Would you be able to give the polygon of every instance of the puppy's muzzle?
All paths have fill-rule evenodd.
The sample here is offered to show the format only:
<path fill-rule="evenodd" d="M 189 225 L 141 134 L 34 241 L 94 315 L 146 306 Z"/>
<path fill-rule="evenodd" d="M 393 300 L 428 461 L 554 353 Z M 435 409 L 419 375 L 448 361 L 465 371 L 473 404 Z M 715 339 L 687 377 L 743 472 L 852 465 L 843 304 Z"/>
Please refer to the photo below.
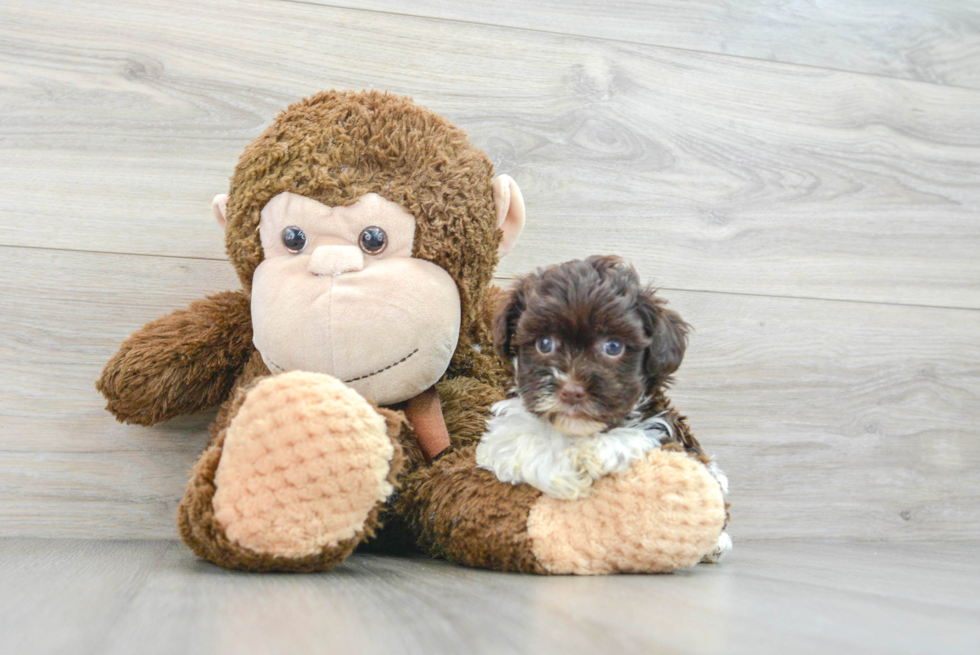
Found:
<path fill-rule="evenodd" d="M 565 382 L 559 389 L 557 396 L 559 401 L 567 405 L 577 405 L 581 404 L 586 400 L 587 396 L 585 388 L 580 384 L 572 382 Z"/>

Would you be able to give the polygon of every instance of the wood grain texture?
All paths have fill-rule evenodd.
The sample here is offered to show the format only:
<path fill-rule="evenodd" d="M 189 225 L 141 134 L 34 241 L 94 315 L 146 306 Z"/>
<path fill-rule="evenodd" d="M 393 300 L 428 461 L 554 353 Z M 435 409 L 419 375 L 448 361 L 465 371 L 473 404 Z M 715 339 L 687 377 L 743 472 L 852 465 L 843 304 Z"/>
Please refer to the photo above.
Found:
<path fill-rule="evenodd" d="M 663 294 L 697 329 L 673 393 L 679 409 L 690 416 L 698 438 L 732 478 L 732 534 L 737 538 L 813 537 L 906 540 L 942 538 L 952 540 L 980 540 L 980 441 L 976 437 L 980 403 L 980 311 L 674 291 Z M 93 386 L 101 368 L 126 336 L 146 322 L 208 293 L 237 287 L 229 265 L 208 260 L 0 247 L 0 418 L 0 535 L 122 538 L 174 536 L 173 518 L 188 469 L 206 442 L 207 413 L 147 429 L 115 424 Z"/>
<path fill-rule="evenodd" d="M 618 252 L 631 258 L 660 283 L 671 288 L 958 307 L 980 308 L 980 185 L 980 91 L 658 47 L 294 3 L 245 0 L 216 3 L 104 0 L 82 3 L 8 1 L 0 31 L 0 52 L 5 90 L 0 110 L 0 173 L 7 182 L 0 205 L 0 244 L 220 259 L 223 248 L 208 210 L 211 196 L 224 190 L 238 154 L 283 105 L 319 89 L 377 87 L 408 94 L 462 125 L 503 171 L 520 182 L 529 208 L 528 229 L 499 272 L 504 277 L 541 265 L 597 252 Z"/>
<path fill-rule="evenodd" d="M 980 88 L 980 7 L 972 0 L 860 0 L 832 0 L 797 2 L 746 2 L 738 0 L 659 0 L 652 2 L 633 0 L 614 0 L 597 3 L 586 0 L 541 0 L 533 2 L 502 0 L 493 3 L 428 0 L 296 0 L 301 2 L 519 28 L 535 31 L 577 35 L 678 48 L 976 88 Z"/>
<path fill-rule="evenodd" d="M 396 653 L 428 655 L 647 653 L 974 653 L 980 644 L 980 570 L 973 555 L 976 544 L 856 544 L 788 542 L 743 542 L 722 565 L 704 565 L 672 575 L 583 578 L 516 576 L 462 568 L 435 561 L 356 555 L 330 573 L 317 575 L 247 574 L 225 571 L 200 561 L 174 542 L 107 542 L 0 539 L 0 651 L 19 655 L 88 654 L 304 653 Z"/>
<path fill-rule="evenodd" d="M 0 273 L 0 370 L 0 506 L 0 533 L 71 536 L 174 536 L 176 510 L 189 469 L 206 443 L 210 413 L 176 419 L 153 429 L 120 425 L 104 409 L 105 403 L 94 386 L 102 367 L 124 338 L 147 322 L 213 291 L 238 288 L 237 278 L 227 262 L 156 257 L 118 256 L 4 247 Z"/>
<path fill-rule="evenodd" d="M 7 654 L 85 655 L 103 652 L 108 645 L 112 629 L 132 601 L 144 591 L 148 579 L 161 564 L 163 555 L 178 544 L 163 541 L 119 542 L 0 539 L 0 576 L 4 581 L 0 595 L 0 652 Z"/>

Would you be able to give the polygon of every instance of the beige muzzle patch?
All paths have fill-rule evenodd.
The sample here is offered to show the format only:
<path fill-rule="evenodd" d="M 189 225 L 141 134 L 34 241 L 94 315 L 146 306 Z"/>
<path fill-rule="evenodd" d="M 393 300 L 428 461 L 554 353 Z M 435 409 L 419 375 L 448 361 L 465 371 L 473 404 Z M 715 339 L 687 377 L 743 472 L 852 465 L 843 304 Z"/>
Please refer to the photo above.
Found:
<path fill-rule="evenodd" d="M 365 397 L 385 406 L 415 397 L 438 381 L 449 365 L 458 340 L 460 321 L 460 301 L 457 287 L 449 275 L 433 263 L 413 258 L 394 258 L 365 265 L 364 270 L 312 276 L 309 271 L 316 266 L 325 271 L 353 265 L 353 258 L 334 250 L 332 255 L 317 259 L 324 248 L 344 248 L 349 246 L 319 247 L 312 257 L 278 258 L 262 261 L 253 278 L 252 305 L 253 341 L 271 371 L 303 370 L 325 373 L 345 381 Z"/>

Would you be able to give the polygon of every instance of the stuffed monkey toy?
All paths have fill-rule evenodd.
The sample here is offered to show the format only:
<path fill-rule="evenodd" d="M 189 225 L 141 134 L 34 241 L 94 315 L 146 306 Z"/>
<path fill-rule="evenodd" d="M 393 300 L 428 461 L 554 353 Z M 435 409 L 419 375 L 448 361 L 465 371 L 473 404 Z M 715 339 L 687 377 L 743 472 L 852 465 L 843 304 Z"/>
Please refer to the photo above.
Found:
<path fill-rule="evenodd" d="M 289 107 L 244 150 L 232 177 L 229 193 L 214 198 L 214 215 L 225 230 L 228 255 L 243 288 L 213 295 L 146 325 L 130 337 L 107 364 L 97 385 L 117 420 L 146 426 L 220 404 L 209 444 L 193 468 L 177 518 L 181 538 L 197 555 L 223 567 L 256 571 L 320 571 L 330 569 L 361 545 L 383 549 L 408 543 L 453 562 L 505 571 L 582 574 L 668 571 L 695 564 L 716 544 L 726 518 L 722 492 L 703 463 L 680 452 L 659 448 L 624 472 L 598 481 L 588 497 L 573 501 L 556 500 L 525 484 L 506 484 L 476 465 L 474 453 L 492 404 L 503 398 L 506 379 L 492 343 L 490 320 L 495 294 L 491 281 L 496 261 L 510 250 L 524 225 L 524 205 L 518 186 L 507 176 L 494 177 L 492 163 L 453 124 L 406 99 L 385 92 L 320 92 Z"/>

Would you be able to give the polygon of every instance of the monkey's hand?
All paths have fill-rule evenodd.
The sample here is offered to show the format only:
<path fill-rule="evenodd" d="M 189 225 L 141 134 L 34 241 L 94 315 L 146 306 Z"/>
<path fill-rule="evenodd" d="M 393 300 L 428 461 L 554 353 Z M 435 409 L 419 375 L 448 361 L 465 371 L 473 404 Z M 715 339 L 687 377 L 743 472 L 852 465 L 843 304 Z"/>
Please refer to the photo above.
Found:
<path fill-rule="evenodd" d="M 126 340 L 106 365 L 96 386 L 108 401 L 107 408 L 120 422 L 150 425 L 183 414 L 190 413 L 219 404 L 228 396 L 252 349 L 252 334 L 249 296 L 243 291 L 217 293 L 147 324 Z"/>

